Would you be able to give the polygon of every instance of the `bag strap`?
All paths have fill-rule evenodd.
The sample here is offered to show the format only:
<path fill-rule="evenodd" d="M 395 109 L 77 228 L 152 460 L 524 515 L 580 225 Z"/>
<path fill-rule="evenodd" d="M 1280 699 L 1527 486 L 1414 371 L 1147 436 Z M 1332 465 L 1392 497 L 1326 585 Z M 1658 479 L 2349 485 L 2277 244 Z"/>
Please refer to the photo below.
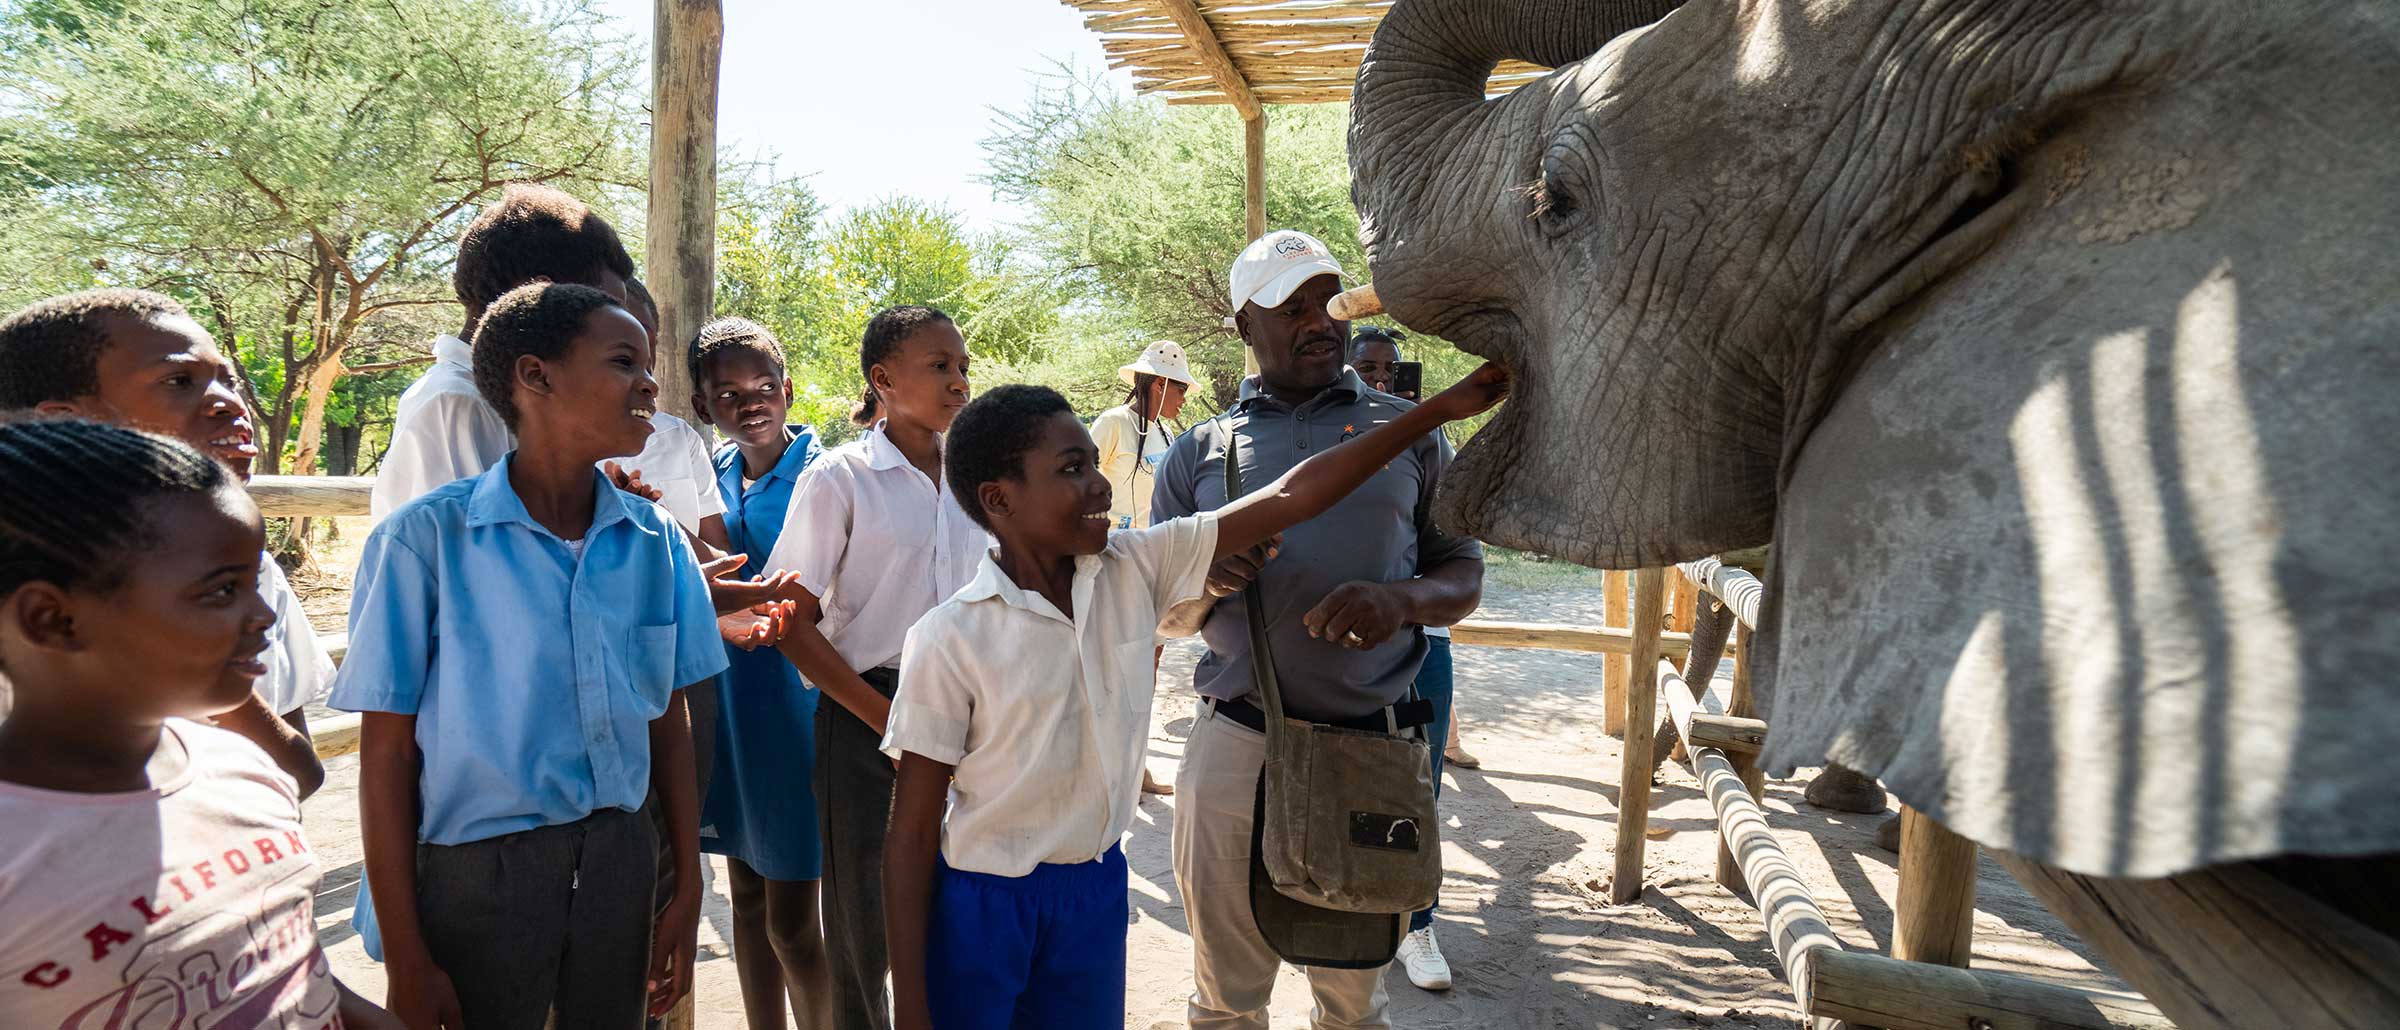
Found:
<path fill-rule="evenodd" d="M 1263 612 L 1265 604 L 1262 581 L 1255 579 L 1245 588 L 1244 606 L 1247 612 L 1250 634 L 1254 681 L 1263 703 L 1267 734 L 1271 740 L 1281 738 L 1285 718 L 1279 683 L 1269 645 L 1269 640 Z M 1223 460 L 1227 503 L 1231 504 L 1244 494 L 1238 469 L 1238 437 L 1230 424 L 1225 424 L 1226 440 Z"/>

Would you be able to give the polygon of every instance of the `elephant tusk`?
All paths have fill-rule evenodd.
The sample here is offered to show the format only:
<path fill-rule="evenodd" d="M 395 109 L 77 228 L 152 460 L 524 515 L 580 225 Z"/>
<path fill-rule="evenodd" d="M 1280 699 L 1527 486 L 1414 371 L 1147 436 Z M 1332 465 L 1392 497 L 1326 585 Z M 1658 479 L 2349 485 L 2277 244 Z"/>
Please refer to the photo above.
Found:
<path fill-rule="evenodd" d="M 1328 302 L 1327 311 L 1333 318 L 1343 321 L 1350 321 L 1384 314 L 1384 308 L 1373 284 L 1369 283 L 1341 292 Z"/>

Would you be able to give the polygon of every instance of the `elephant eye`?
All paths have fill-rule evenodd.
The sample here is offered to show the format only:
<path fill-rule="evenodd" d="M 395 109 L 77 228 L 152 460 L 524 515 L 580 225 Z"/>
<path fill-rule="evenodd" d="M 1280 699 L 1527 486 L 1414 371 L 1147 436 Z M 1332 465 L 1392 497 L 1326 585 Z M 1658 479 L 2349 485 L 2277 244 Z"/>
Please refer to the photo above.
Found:
<path fill-rule="evenodd" d="M 1544 154 L 1539 177 L 1525 188 L 1529 203 L 1528 217 L 1538 225 L 1545 234 L 1556 236 L 1578 223 L 1583 210 L 1585 187 L 1589 185 L 1588 171 L 1578 147 L 1583 142 L 1580 131 L 1570 130 L 1553 143 Z"/>

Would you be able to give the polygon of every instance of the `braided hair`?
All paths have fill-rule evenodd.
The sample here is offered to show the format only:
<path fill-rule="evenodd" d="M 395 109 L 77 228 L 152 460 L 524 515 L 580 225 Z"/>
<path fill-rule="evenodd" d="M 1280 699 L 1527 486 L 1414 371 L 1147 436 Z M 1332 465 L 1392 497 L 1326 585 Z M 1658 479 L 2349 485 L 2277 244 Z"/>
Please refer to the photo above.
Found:
<path fill-rule="evenodd" d="M 109 589 L 120 583 L 137 555 L 156 546 L 159 538 L 146 501 L 175 494 L 215 492 L 234 482 L 228 469 L 186 444 L 164 436 L 86 420 L 66 418 L 22 418 L 0 422 L 0 477 L 10 488 L 0 492 L 0 599 L 33 581 L 49 582 L 68 589 Z"/>
<path fill-rule="evenodd" d="M 472 368 L 477 391 L 514 432 L 522 415 L 513 397 L 517 360 L 528 355 L 547 361 L 559 360 L 584 330 L 592 314 L 606 307 L 623 307 L 601 290 L 579 285 L 539 282 L 513 289 L 492 303 L 477 327 L 472 345 Z"/>
<path fill-rule="evenodd" d="M 153 292 L 120 287 L 79 291 L 38 301 L 0 321 L 0 410 L 30 408 L 42 403 L 88 397 L 99 394 L 98 360 L 110 342 L 105 323 L 110 316 L 138 320 L 156 317 L 186 316 L 186 310 L 172 298 Z"/>
<path fill-rule="evenodd" d="M 695 392 L 705 395 L 706 368 L 717 356 L 735 350 L 747 350 L 765 357 L 780 377 L 785 372 L 785 358 L 781 344 L 768 328 L 746 318 L 730 316 L 715 319 L 702 326 L 691 341 L 686 357 L 689 380 Z"/>
<path fill-rule="evenodd" d="M 880 402 L 871 379 L 871 367 L 891 358 L 905 340 L 919 330 L 931 325 L 952 323 L 951 317 L 933 307 L 906 305 L 888 308 L 879 312 L 870 320 L 862 338 L 860 360 L 862 378 L 867 379 L 861 401 L 850 416 L 853 424 L 863 427 L 872 425 L 879 416 Z"/>

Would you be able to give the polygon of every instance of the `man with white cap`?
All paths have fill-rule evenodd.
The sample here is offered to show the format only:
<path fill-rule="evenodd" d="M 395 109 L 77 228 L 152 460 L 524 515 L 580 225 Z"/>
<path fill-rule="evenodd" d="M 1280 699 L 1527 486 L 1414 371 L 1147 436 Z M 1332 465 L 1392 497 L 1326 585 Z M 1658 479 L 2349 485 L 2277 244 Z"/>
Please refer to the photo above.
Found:
<path fill-rule="evenodd" d="M 1439 433 L 1431 434 L 1324 515 L 1286 531 L 1273 561 L 1264 551 L 1229 558 L 1211 571 L 1207 599 L 1178 605 L 1160 627 L 1171 635 L 1198 628 L 1210 648 L 1194 674 L 1203 701 L 1180 767 L 1172 857 L 1194 943 L 1195 985 L 1187 1015 L 1194 1030 L 1262 1030 L 1280 959 L 1257 929 L 1249 898 L 1253 803 L 1264 756 L 1263 716 L 1255 699 L 1244 588 L 1254 580 L 1264 587 L 1269 644 L 1288 716 L 1378 732 L 1409 716 L 1394 707 L 1406 699 L 1428 648 L 1419 626 L 1455 624 L 1479 602 L 1483 553 L 1478 543 L 1443 532 L 1429 518 L 1435 484 L 1451 453 Z M 1236 445 L 1245 484 L 1265 485 L 1302 460 L 1395 417 L 1411 403 L 1372 391 L 1344 364 L 1350 327 L 1326 311 L 1343 273 L 1321 240 L 1287 229 L 1265 235 L 1245 249 L 1231 269 L 1233 325 L 1258 364 L 1258 375 L 1245 381 L 1235 406 L 1176 440 L 1159 472 L 1151 511 L 1157 521 L 1218 508 L 1226 503 L 1223 464 L 1229 443 Z M 1309 967 L 1315 1028 L 1386 1028 L 1382 971 Z"/>
<path fill-rule="evenodd" d="M 1182 348 L 1171 340 L 1149 343 L 1138 359 L 1121 367 L 1118 373 L 1130 389 L 1125 403 L 1102 412 L 1091 424 L 1090 432 L 1099 455 L 1099 468 L 1112 485 L 1111 519 L 1116 528 L 1148 527 L 1155 474 L 1176 434 L 1168 430 L 1168 424 L 1180 411 L 1187 391 L 1195 384 Z M 1171 796 L 1173 786 L 1159 783 L 1145 767 L 1142 778 L 1143 793 Z"/>

